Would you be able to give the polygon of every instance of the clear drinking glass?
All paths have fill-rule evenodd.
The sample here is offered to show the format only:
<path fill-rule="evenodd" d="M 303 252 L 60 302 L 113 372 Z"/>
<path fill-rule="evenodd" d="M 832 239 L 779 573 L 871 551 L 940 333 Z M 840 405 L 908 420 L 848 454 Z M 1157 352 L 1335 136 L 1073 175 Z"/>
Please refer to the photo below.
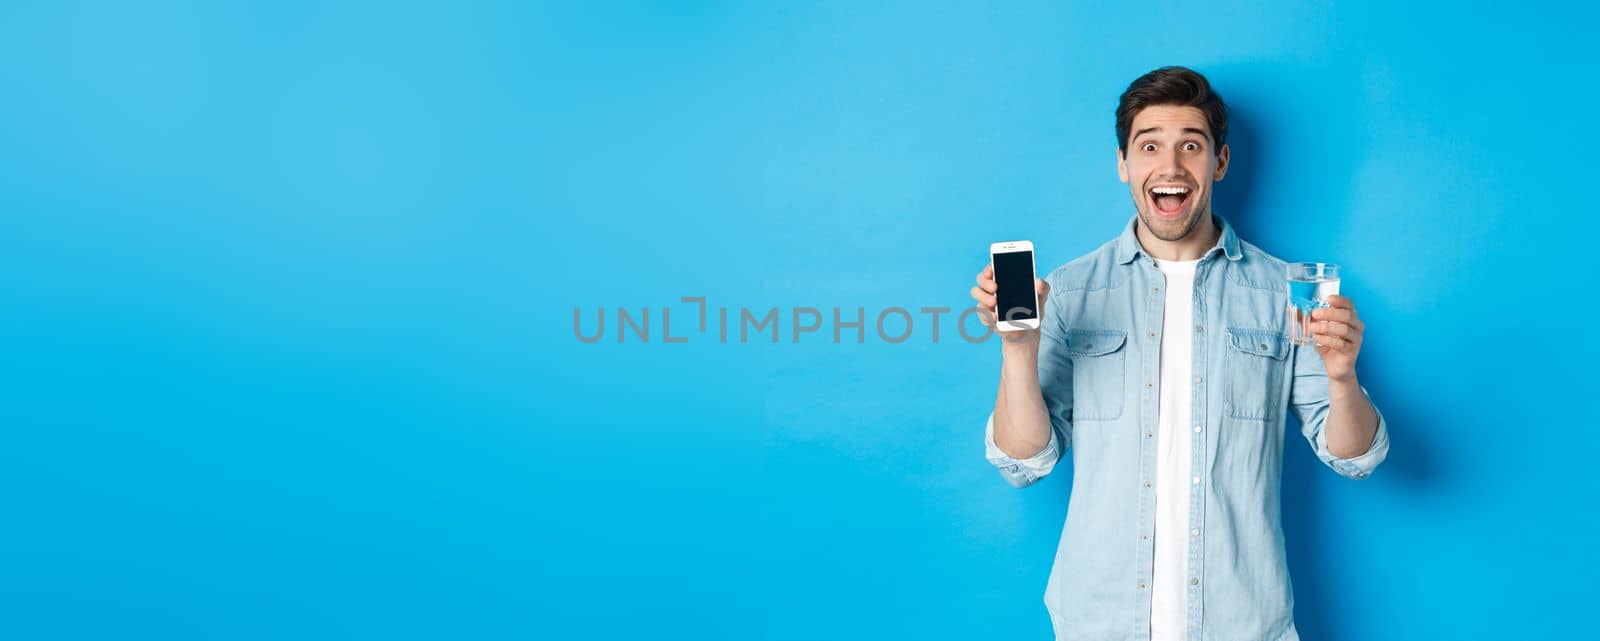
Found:
<path fill-rule="evenodd" d="M 1287 310 L 1290 341 L 1298 346 L 1312 343 L 1312 323 L 1311 310 L 1328 307 L 1328 297 L 1339 294 L 1340 268 L 1338 264 L 1302 262 L 1288 264 L 1286 268 L 1289 291 Z"/>

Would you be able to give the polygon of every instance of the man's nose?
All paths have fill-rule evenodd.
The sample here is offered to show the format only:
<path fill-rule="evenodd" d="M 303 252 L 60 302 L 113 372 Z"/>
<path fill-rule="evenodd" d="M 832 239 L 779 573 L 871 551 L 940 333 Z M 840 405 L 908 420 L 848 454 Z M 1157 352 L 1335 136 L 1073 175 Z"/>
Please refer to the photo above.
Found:
<path fill-rule="evenodd" d="M 1170 152 L 1162 155 L 1159 169 L 1163 175 L 1173 178 L 1181 178 L 1185 177 L 1186 172 L 1180 161 L 1179 153 L 1175 147 Z"/>

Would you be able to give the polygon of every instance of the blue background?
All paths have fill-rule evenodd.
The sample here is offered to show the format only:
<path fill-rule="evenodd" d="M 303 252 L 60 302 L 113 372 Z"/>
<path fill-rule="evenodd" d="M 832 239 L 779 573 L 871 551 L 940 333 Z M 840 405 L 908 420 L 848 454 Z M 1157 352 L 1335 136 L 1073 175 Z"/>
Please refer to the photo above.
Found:
<path fill-rule="evenodd" d="M 1206 73 L 1233 106 L 1233 166 L 1215 201 L 1246 238 L 1285 259 L 1338 261 L 1369 330 L 1358 371 L 1391 422 L 1393 451 L 1371 480 L 1352 483 L 1320 465 L 1297 435 L 1288 442 L 1283 513 L 1304 639 L 1557 638 L 1591 627 L 1597 575 L 1596 430 L 1588 276 L 1597 225 L 1592 50 L 1595 9 L 1522 2 L 1478 13 L 1463 5 L 1178 3 L 737 5 L 728 3 L 610 5 L 8 2 L 0 10 L 0 320 L 4 335 L 0 468 L 0 637 L 21 639 L 398 638 L 996 639 L 1049 637 L 1041 596 L 1070 494 L 1070 468 L 1016 492 L 982 458 L 982 427 L 998 380 L 998 344 L 957 341 L 948 315 L 936 345 L 921 313 L 909 342 L 882 342 L 869 323 L 883 307 L 961 306 L 991 240 L 1032 238 L 1044 272 L 1111 239 L 1132 212 L 1126 187 L 1115 179 L 1112 107 L 1129 80 L 1158 65 L 1188 64 Z M 705 296 L 712 307 L 780 308 L 782 341 L 722 344 L 696 331 L 682 296 Z M 572 314 L 652 307 L 650 342 L 577 341 Z M 791 342 L 788 309 L 868 311 L 866 342 L 831 342 L 831 325 Z M 676 345 L 661 342 L 659 308 L 673 306 Z"/>

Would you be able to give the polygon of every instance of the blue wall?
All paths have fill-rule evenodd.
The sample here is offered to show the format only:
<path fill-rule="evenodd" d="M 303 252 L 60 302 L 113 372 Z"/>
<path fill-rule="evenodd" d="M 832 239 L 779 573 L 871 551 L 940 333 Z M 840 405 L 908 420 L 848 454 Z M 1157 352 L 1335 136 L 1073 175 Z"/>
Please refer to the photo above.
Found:
<path fill-rule="evenodd" d="M 1111 112 L 1119 90 L 1146 69 L 1180 62 L 1205 71 L 1234 106 L 1233 166 L 1215 205 L 1250 240 L 1287 259 L 1336 261 L 1370 329 L 1358 371 L 1392 423 L 1393 453 L 1370 481 L 1351 482 L 1320 466 L 1301 439 L 1289 440 L 1283 510 L 1304 639 L 1557 639 L 1590 627 L 1596 589 L 1600 426 L 1589 370 L 1597 354 L 1582 289 L 1596 236 L 1593 52 L 1581 46 L 1600 11 L 1521 4 L 1482 13 L 1461 5 L 1298 7 L 1182 3 L 968 7 L 843 2 L 804 7 L 683 4 L 531 9 L 522 4 L 20 4 L 0 7 L 0 282 L 4 403 L 0 407 L 0 636 L 22 639 L 397 638 L 995 639 L 1049 636 L 1041 597 L 1070 492 L 1070 467 L 1025 491 L 1011 490 L 982 458 L 982 427 L 998 378 L 998 343 L 966 344 L 947 315 L 937 344 L 920 312 L 910 341 L 890 345 L 870 325 L 884 307 L 961 306 L 990 240 L 1032 238 L 1045 271 L 1112 238 L 1132 210 L 1115 170 Z M 782 309 L 780 342 L 718 343 L 679 296 L 705 296 L 710 307 Z M 574 336 L 573 310 L 652 308 L 650 341 L 583 343 Z M 790 309 L 867 309 L 866 341 L 832 343 L 832 326 L 790 341 Z M 662 342 L 660 307 L 688 343 Z"/>

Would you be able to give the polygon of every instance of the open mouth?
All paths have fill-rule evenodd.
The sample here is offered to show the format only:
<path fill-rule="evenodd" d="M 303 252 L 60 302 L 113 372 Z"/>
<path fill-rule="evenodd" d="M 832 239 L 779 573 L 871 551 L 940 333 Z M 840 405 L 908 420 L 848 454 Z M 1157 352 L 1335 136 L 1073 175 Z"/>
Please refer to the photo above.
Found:
<path fill-rule="evenodd" d="M 1182 213 L 1187 202 L 1191 195 L 1191 190 L 1188 186 L 1180 185 L 1163 185 L 1150 188 L 1148 192 L 1155 209 L 1161 216 L 1176 217 Z"/>

